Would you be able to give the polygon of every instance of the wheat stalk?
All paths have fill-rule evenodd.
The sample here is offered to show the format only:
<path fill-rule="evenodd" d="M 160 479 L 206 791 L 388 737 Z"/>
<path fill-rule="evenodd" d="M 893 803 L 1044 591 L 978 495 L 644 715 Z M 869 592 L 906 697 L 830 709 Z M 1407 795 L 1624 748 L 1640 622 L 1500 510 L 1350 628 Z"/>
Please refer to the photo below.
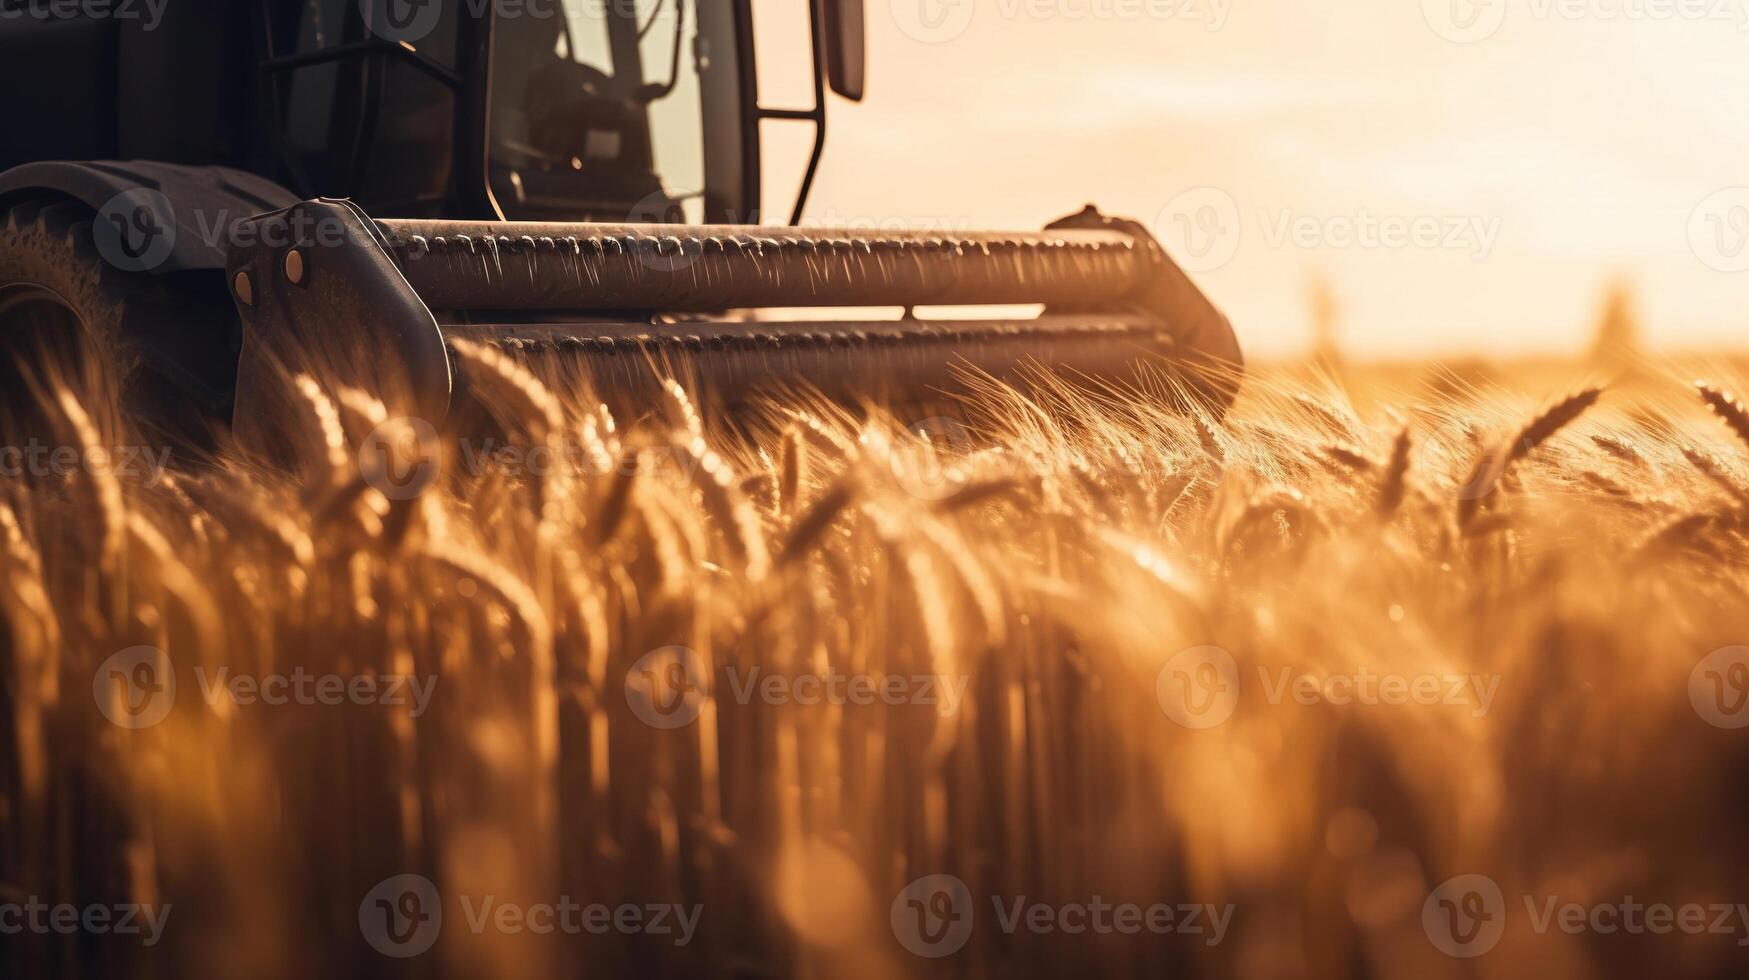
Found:
<path fill-rule="evenodd" d="M 1496 486 L 1509 476 L 1514 465 L 1523 460 L 1555 434 L 1573 422 L 1596 402 L 1603 390 L 1595 387 L 1582 390 L 1561 400 L 1534 418 L 1518 433 L 1517 437 L 1500 449 L 1484 451 L 1477 458 L 1464 481 L 1458 509 L 1458 524 L 1466 528 L 1475 516 L 1483 501 L 1491 496 Z"/>
<path fill-rule="evenodd" d="M 777 561 L 779 567 L 787 568 L 796 565 L 814 548 L 827 531 L 857 498 L 859 491 L 857 483 L 853 479 L 841 478 L 832 485 L 795 521 L 782 541 Z"/>
<path fill-rule="evenodd" d="M 1684 458 L 1701 474 L 1741 503 L 1749 506 L 1749 491 L 1711 454 L 1695 446 L 1683 446 L 1680 451 Z"/>
<path fill-rule="evenodd" d="M 1694 386 L 1700 396 L 1714 415 L 1724 422 L 1745 446 L 1749 446 L 1749 412 L 1734 396 L 1703 381 L 1695 381 Z"/>
<path fill-rule="evenodd" d="M 1598 434 L 1591 437 L 1594 444 L 1609 455 L 1618 460 L 1637 467 L 1645 467 L 1645 461 L 1642 455 L 1634 448 L 1622 440 L 1612 436 Z"/>
<path fill-rule="evenodd" d="M 1357 450 L 1350 447 L 1337 444 L 1325 446 L 1323 450 L 1324 455 L 1347 469 L 1360 473 L 1369 473 L 1376 469 L 1376 463 Z"/>
<path fill-rule="evenodd" d="M 1594 387 L 1582 390 L 1556 403 L 1526 426 L 1512 443 L 1507 460 L 1508 464 L 1524 458 L 1559 431 L 1573 422 L 1597 402 L 1604 389 Z"/>
<path fill-rule="evenodd" d="M 1411 441 L 1408 428 L 1404 427 L 1399 433 L 1393 444 L 1392 453 L 1379 484 L 1376 508 L 1379 515 L 1387 518 L 1393 515 L 1401 504 L 1404 495 L 1410 460 Z"/>

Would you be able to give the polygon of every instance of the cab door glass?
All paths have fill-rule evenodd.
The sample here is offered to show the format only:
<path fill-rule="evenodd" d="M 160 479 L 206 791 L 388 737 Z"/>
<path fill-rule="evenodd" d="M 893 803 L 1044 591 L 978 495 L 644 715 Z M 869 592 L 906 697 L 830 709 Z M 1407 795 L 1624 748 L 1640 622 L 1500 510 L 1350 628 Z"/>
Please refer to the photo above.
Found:
<path fill-rule="evenodd" d="M 530 3 L 501 10 L 494 27 L 490 175 L 495 195 L 508 217 L 601 220 L 701 220 L 705 179 L 705 155 L 699 78 L 701 46 L 698 40 L 697 12 L 691 0 L 558 0 L 552 4 Z"/>

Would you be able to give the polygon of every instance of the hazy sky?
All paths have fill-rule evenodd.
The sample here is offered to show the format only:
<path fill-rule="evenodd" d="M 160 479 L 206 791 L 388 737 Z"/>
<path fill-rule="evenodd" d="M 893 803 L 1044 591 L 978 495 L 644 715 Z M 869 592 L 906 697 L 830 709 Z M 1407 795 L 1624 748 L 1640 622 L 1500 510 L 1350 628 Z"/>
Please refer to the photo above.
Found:
<path fill-rule="evenodd" d="M 1258 352 L 1291 352 L 1307 341 L 1306 284 L 1322 274 L 1339 297 L 1344 346 L 1369 355 L 1575 349 L 1589 338 L 1604 284 L 1619 273 L 1635 283 L 1650 341 L 1666 348 L 1749 346 L 1749 270 L 1749 223 L 1749 0 L 869 0 L 869 99 L 859 107 L 834 101 L 830 144 L 809 214 L 849 222 L 939 223 L 949 227 L 1035 227 L 1086 202 L 1151 223 Z"/>

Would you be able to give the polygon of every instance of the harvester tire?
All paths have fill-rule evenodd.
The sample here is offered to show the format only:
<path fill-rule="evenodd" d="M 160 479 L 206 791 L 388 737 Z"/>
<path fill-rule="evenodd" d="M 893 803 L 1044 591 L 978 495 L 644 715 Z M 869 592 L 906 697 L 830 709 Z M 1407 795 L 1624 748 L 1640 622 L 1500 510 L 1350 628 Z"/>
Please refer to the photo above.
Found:
<path fill-rule="evenodd" d="M 212 419 L 224 417 L 226 362 L 234 372 L 234 327 L 229 326 L 221 273 L 173 273 L 161 275 L 126 271 L 105 260 L 92 234 L 95 213 L 82 203 L 57 196 L 19 199 L 0 212 L 0 425 L 6 446 L 17 436 L 43 438 L 37 429 L 46 426 L 43 384 L 51 373 L 67 383 L 105 433 L 128 433 L 153 440 L 149 445 L 184 446 L 210 444 Z"/>

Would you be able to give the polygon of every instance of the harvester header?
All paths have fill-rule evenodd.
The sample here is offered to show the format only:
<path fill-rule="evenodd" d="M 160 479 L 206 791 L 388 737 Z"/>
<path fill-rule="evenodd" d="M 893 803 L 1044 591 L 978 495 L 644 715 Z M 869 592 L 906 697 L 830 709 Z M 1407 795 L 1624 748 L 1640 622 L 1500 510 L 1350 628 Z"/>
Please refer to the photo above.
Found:
<path fill-rule="evenodd" d="M 1033 233 L 889 233 L 756 227 L 371 219 L 350 202 L 318 199 L 255 218 L 231 251 L 227 275 L 246 330 L 237 397 L 239 418 L 273 410 L 257 400 L 290 371 L 311 369 L 369 389 L 409 390 L 423 411 L 443 417 L 459 375 L 447 342 L 460 336 L 533 358 L 550 357 L 593 384 L 596 395 L 635 412 L 653 405 L 652 386 L 671 373 L 696 386 L 707 403 L 730 409 L 782 388 L 851 400 L 911 405 L 947 396 L 967 373 L 1011 380 L 1029 366 L 1091 379 L 1131 377 L 1147 363 L 1171 370 L 1218 411 L 1230 400 L 1238 350 L 1208 346 L 1202 336 L 1231 337 L 1225 321 L 1139 227 L 1084 212 L 1060 226 Z M 1044 305 L 1040 316 L 918 318 L 916 307 Z M 854 309 L 861 318 L 795 317 L 792 310 L 807 307 Z M 869 306 L 903 311 L 883 318 L 867 316 Z"/>

